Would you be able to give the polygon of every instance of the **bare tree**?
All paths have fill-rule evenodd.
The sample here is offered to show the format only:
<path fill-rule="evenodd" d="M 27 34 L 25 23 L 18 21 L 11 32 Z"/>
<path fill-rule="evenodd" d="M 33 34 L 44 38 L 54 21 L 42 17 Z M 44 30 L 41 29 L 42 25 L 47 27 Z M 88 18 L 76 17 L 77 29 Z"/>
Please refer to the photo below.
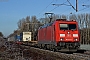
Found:
<path fill-rule="evenodd" d="M 60 15 L 60 19 L 67 19 L 67 16 L 65 15 Z"/>
<path fill-rule="evenodd" d="M 35 40 L 36 39 L 37 31 L 38 33 L 38 28 L 39 28 L 41 23 L 40 23 L 36 17 L 37 16 L 32 16 L 31 18 L 31 22 L 32 34 L 33 35 L 32 39 Z"/>
<path fill-rule="evenodd" d="M 25 19 L 23 17 L 22 20 L 21 18 L 17 24 L 18 24 L 18 30 L 24 31 L 25 30 L 24 26 L 25 28 Z"/>

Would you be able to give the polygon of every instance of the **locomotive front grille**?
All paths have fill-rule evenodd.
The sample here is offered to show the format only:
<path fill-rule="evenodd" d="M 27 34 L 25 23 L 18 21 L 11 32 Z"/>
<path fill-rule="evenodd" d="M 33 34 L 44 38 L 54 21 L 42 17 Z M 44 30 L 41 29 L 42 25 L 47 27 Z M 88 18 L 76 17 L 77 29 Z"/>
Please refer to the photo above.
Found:
<path fill-rule="evenodd" d="M 59 41 L 58 46 L 66 48 L 74 48 L 78 46 L 80 46 L 79 42 L 73 42 L 75 43 L 67 42 L 68 43 L 64 42 L 60 42 Z"/>
<path fill-rule="evenodd" d="M 75 46 L 74 43 L 66 43 L 65 46 L 67 48 L 71 48 Z"/>

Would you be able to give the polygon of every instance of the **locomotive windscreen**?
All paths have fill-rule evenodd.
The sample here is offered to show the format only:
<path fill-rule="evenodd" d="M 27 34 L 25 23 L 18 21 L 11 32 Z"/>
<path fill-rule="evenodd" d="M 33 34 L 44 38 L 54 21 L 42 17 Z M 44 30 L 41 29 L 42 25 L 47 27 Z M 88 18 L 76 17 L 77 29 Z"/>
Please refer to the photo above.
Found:
<path fill-rule="evenodd" d="M 60 30 L 76 30 L 76 24 L 60 24 Z"/>

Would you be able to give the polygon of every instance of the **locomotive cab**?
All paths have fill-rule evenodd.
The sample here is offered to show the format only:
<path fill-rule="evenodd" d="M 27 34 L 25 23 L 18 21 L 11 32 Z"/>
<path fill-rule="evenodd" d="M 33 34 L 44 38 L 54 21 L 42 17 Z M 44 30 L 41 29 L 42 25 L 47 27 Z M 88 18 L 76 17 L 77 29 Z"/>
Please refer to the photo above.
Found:
<path fill-rule="evenodd" d="M 56 30 L 57 32 L 56 33 L 57 37 L 56 35 L 57 41 L 57 46 L 59 46 L 61 48 L 65 48 L 74 49 L 78 49 L 80 45 L 79 41 L 80 43 L 79 39 L 80 40 L 79 38 L 78 25 L 76 21 L 61 21 L 57 22 L 58 29 L 57 27 Z"/>

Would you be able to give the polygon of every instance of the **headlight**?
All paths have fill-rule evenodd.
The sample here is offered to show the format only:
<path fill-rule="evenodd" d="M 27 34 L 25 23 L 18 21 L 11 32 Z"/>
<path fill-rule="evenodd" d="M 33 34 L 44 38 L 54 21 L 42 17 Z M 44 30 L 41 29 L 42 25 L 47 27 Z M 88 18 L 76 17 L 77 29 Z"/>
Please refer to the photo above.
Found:
<path fill-rule="evenodd" d="M 65 34 L 60 34 L 60 37 L 65 37 Z"/>
<path fill-rule="evenodd" d="M 73 34 L 73 37 L 78 37 L 78 34 Z"/>
<path fill-rule="evenodd" d="M 65 38 L 60 38 L 60 41 L 63 41 L 64 39 Z"/>
<path fill-rule="evenodd" d="M 74 41 L 78 41 L 78 39 L 76 38 L 74 38 Z"/>

